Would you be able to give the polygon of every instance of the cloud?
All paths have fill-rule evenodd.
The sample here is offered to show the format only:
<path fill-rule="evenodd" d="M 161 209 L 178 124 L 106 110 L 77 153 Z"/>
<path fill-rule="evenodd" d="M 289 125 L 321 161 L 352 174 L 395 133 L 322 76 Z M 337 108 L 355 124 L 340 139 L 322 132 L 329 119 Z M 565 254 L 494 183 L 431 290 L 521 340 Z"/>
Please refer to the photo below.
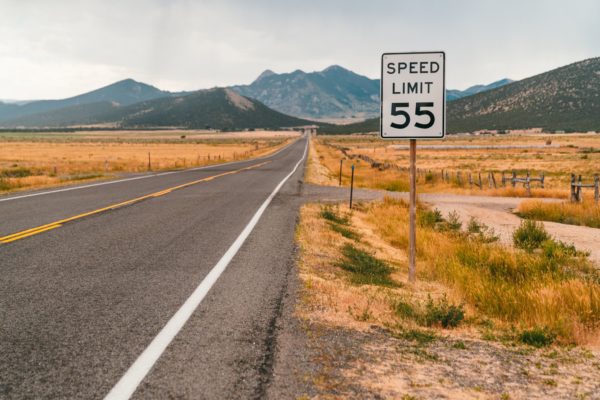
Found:
<path fill-rule="evenodd" d="M 286 72 L 298 69 L 319 70 L 331 64 L 339 64 L 370 77 L 377 77 L 379 72 L 379 56 L 383 51 L 443 50 L 447 52 L 448 86 L 459 88 L 507 77 L 518 79 L 585 58 L 600 55 L 600 25 L 595 21 L 600 12 L 600 4 L 594 0 L 564 1 L 546 0 L 489 2 L 472 0 L 415 2 L 411 1 L 314 1 L 267 0 L 241 1 L 214 0 L 194 1 L 175 0 L 85 1 L 0 0 L 0 98 L 50 98 L 69 96 L 129 77 L 169 90 L 194 89 L 250 82 L 264 69 Z"/>

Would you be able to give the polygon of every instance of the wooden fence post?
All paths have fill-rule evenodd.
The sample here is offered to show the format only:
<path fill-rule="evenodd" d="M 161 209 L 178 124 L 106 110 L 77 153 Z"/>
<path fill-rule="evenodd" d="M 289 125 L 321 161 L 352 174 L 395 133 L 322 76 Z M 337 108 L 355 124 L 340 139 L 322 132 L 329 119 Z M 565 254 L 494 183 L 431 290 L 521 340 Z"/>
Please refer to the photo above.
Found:
<path fill-rule="evenodd" d="M 576 201 L 575 186 L 575 175 L 573 174 L 571 174 L 570 185 L 570 200 L 571 202 L 575 202 Z"/>
<path fill-rule="evenodd" d="M 600 199 L 600 178 L 598 174 L 595 174 L 594 179 L 594 194 L 595 202 L 598 203 Z"/>
<path fill-rule="evenodd" d="M 511 181 L 513 189 L 516 185 L 516 173 L 513 169 L 512 174 L 512 179 Z"/>
<path fill-rule="evenodd" d="M 479 172 L 478 175 L 479 183 L 479 187 L 481 191 L 482 189 L 482 183 L 481 172 Z"/>
<path fill-rule="evenodd" d="M 541 184 L 541 188 L 544 188 L 544 183 L 545 177 L 544 172 L 541 172 L 540 180 Z"/>
<path fill-rule="evenodd" d="M 529 170 L 527 170 L 526 175 L 525 187 L 526 189 L 526 194 L 528 197 L 532 197 L 531 196 L 530 179 L 530 175 Z"/>
<path fill-rule="evenodd" d="M 472 189 L 473 183 L 472 174 L 470 171 L 468 175 L 469 183 L 469 184 Z"/>
<path fill-rule="evenodd" d="M 582 182 L 582 177 L 583 176 L 579 175 L 578 180 L 577 191 L 576 189 L 577 194 L 576 197 L 577 197 L 577 201 L 580 202 L 582 201 L 581 191 L 582 187 L 581 188 Z"/>

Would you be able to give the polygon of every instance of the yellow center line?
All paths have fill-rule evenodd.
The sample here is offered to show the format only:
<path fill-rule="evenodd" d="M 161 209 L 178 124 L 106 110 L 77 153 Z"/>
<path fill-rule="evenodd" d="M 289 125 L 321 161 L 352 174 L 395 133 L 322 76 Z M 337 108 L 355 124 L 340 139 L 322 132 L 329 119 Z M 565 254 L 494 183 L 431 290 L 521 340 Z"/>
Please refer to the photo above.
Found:
<path fill-rule="evenodd" d="M 114 204 L 91 211 L 80 214 L 43 225 L 14 233 L 0 238 L 0 243 L 8 243 L 54 229 L 59 227 L 66 223 L 86 217 L 119 208 L 151 198 L 163 196 L 177 190 L 201 183 L 206 182 L 225 176 L 260 167 L 272 161 L 266 161 L 261 163 L 253 165 L 236 170 L 226 172 L 200 179 L 176 186 L 129 200 Z"/>

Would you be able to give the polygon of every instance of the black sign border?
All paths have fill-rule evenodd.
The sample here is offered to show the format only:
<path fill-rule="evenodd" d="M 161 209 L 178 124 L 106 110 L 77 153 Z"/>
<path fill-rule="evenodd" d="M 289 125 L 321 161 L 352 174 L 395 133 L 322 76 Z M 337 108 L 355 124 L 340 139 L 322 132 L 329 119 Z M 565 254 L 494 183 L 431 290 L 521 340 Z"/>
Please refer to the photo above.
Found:
<path fill-rule="evenodd" d="M 390 52 L 382 53 L 381 58 L 380 94 L 380 126 L 379 135 L 381 139 L 388 140 L 406 140 L 417 139 L 415 140 L 424 139 L 444 139 L 446 135 L 446 86 L 445 82 L 446 68 L 446 55 L 444 51 L 425 51 L 421 52 Z M 440 136 L 400 137 L 383 137 L 383 94 L 384 56 L 389 55 L 413 55 L 415 54 L 443 54 L 443 85 L 444 89 L 443 100 L 442 135 Z"/>

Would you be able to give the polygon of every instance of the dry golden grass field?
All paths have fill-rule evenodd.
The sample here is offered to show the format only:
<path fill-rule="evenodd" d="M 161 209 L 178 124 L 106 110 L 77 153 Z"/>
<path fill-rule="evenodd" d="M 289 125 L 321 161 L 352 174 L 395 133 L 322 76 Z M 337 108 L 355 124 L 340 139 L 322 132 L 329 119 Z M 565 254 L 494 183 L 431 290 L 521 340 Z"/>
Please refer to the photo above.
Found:
<path fill-rule="evenodd" d="M 186 168 L 262 156 L 278 149 L 291 141 L 297 135 L 289 132 L 253 132 L 219 133 L 157 131 L 105 131 L 107 132 L 43 133 L 0 133 L 0 192 L 65 184 L 83 180 L 110 178 L 122 173 L 144 172 L 149 170 L 149 154 L 150 156 L 150 169 L 154 171 Z"/>
<path fill-rule="evenodd" d="M 501 181 L 501 172 L 506 172 L 507 178 L 514 169 L 519 177 L 524 177 L 528 170 L 532 177 L 537 177 L 543 172 L 545 176 L 545 189 L 540 188 L 537 182 L 531 182 L 532 197 L 568 197 L 570 174 L 581 174 L 585 182 L 592 183 L 594 174 L 600 173 L 600 134 L 551 134 L 532 133 L 520 134 L 473 136 L 449 136 L 444 140 L 419 141 L 417 153 L 417 166 L 420 171 L 418 191 L 452 193 L 511 196 L 526 196 L 522 183 L 517 183 L 514 189 L 508 181 L 504 188 Z M 356 166 L 355 181 L 358 186 L 405 192 L 408 188 L 408 172 L 394 168 L 386 168 L 386 163 L 404 168 L 408 167 L 408 141 L 384 141 L 373 135 L 351 135 L 347 136 L 319 136 L 314 145 L 321 163 L 327 168 L 330 184 L 336 184 L 339 171 L 340 159 L 354 158 L 344 162 L 343 179 L 345 184 L 349 183 L 350 167 L 352 161 Z M 489 172 L 494 172 L 497 186 L 490 189 Z M 385 165 L 373 168 L 365 157 Z M 445 182 L 442 178 L 442 171 L 447 172 L 450 180 Z M 478 187 L 480 172 L 482 179 L 482 189 Z M 585 196 L 593 196 L 593 192 L 586 191 Z M 461 175 L 459 180 L 456 175 L 459 170 Z M 473 180 L 473 185 L 469 181 L 469 174 Z"/>

